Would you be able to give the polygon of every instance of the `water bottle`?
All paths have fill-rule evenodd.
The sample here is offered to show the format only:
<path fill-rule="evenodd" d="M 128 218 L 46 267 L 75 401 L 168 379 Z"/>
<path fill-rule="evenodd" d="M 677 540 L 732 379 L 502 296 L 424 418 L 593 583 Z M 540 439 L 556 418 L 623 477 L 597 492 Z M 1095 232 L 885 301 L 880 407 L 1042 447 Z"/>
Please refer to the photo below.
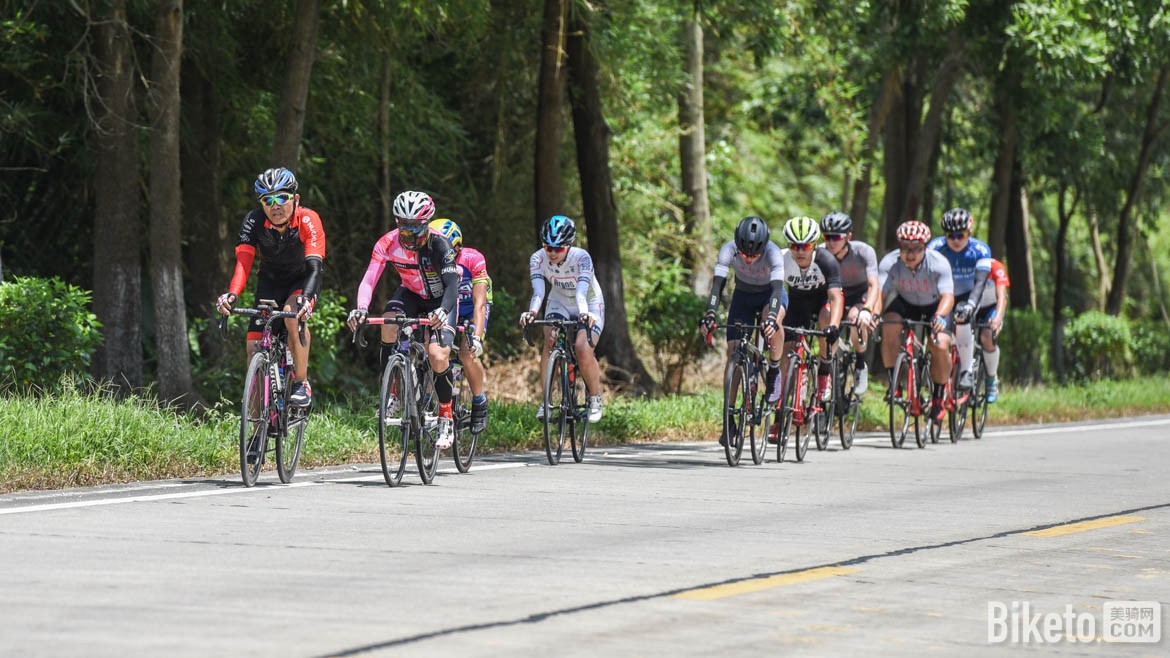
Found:
<path fill-rule="evenodd" d="M 571 362 L 568 365 L 568 378 L 570 386 L 574 385 L 575 383 L 576 368 L 575 363 Z"/>

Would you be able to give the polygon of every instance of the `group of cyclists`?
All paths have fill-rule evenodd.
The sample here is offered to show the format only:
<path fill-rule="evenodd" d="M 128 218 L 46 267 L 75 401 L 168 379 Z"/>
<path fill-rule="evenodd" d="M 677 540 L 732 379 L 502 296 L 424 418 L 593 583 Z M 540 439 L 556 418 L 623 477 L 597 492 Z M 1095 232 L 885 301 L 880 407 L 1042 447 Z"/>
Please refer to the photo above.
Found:
<path fill-rule="evenodd" d="M 931 368 L 932 391 L 930 414 L 940 424 L 946 414 L 943 391 L 951 374 L 950 346 L 953 337 L 960 358 L 959 392 L 972 389 L 975 341 L 972 322 L 983 326 L 979 340 L 985 362 L 987 402 L 997 401 L 999 353 L 995 340 L 1003 326 L 1009 281 L 1002 263 L 994 259 L 988 246 L 972 236 L 973 216 L 966 209 L 954 207 L 941 217 L 942 235 L 931 239 L 931 227 L 919 221 L 905 221 L 895 230 L 899 247 L 878 260 L 872 246 L 853 238 L 853 222 L 847 214 L 835 210 L 824 215 L 819 223 L 809 216 L 789 219 L 782 229 L 786 250 L 771 241 L 767 223 L 757 215 L 743 218 L 736 227 L 733 239 L 720 248 L 701 330 L 709 337 L 718 325 L 717 310 L 729 273 L 734 272 L 736 285 L 727 314 L 727 353 L 729 362 L 743 337 L 737 326 L 752 326 L 759 317 L 768 348 L 768 363 L 765 375 L 766 404 L 776 404 L 781 397 L 781 374 L 795 338 L 785 339 L 785 329 L 816 327 L 825 333 L 818 341 L 817 395 L 826 402 L 835 390 L 829 378 L 843 319 L 858 330 L 848 336 L 856 366 L 854 393 L 861 394 L 868 389 L 868 373 L 864 356 L 872 333 L 881 328 L 881 361 L 888 371 L 897 356 L 903 319 L 930 323 L 933 334 Z M 734 427 L 725 427 L 719 442 L 725 445 Z"/>
<path fill-rule="evenodd" d="M 469 321 L 471 330 L 462 335 L 457 351 L 472 393 L 470 428 L 475 435 L 486 429 L 488 411 L 482 355 L 492 304 L 492 282 L 482 253 L 464 245 L 461 227 L 451 219 L 437 218 L 434 200 L 422 191 L 404 191 L 395 198 L 392 209 L 396 227 L 376 240 L 366 273 L 358 287 L 355 308 L 348 313 L 347 326 L 356 332 L 369 316 L 373 292 L 387 264 L 392 265 L 402 283 L 382 309 L 383 317 L 427 317 L 430 328 L 426 354 L 434 376 L 434 393 L 439 404 L 437 446 L 442 449 L 453 445 L 451 352 L 457 336 L 455 326 Z M 319 214 L 300 204 L 299 184 L 293 172 L 282 167 L 265 170 L 253 183 L 260 208 L 246 213 L 235 250 L 236 266 L 228 291 L 218 297 L 217 310 L 226 316 L 244 291 L 256 254 L 261 256 L 255 300 L 276 300 L 298 317 L 286 319 L 284 327 L 290 336 L 312 313 L 320 293 L 326 238 Z M 522 327 L 529 325 L 546 301 L 545 319 L 579 320 L 576 342 L 579 365 L 589 393 L 588 420 L 596 423 L 602 416 L 600 369 L 586 332 L 592 332 L 594 344 L 604 327 L 604 300 L 589 253 L 575 245 L 577 228 L 571 218 L 557 214 L 545 221 L 540 233 L 542 246 L 530 256 L 532 295 L 528 309 L 518 318 Z M 308 378 L 309 332 L 305 327 L 305 341 L 289 341 L 295 368 L 288 403 L 305 409 L 311 405 L 312 393 Z M 381 328 L 380 363 L 383 369 L 396 346 L 399 326 L 385 323 Z M 248 359 L 257 350 L 264 321 L 256 317 L 247 328 Z M 554 339 L 553 331 L 548 328 L 540 365 L 542 373 Z M 380 413 L 396 414 L 399 400 L 391 399 Z M 543 419 L 543 405 L 537 415 Z"/>
<path fill-rule="evenodd" d="M 787 249 L 773 243 L 767 222 L 757 216 L 744 217 L 719 252 L 701 330 L 709 336 L 717 325 L 717 310 L 729 275 L 734 272 L 735 285 L 728 311 L 727 347 L 729 359 L 743 337 L 735 324 L 752 326 L 759 317 L 767 344 L 766 401 L 773 405 L 780 399 L 782 363 L 791 344 L 784 329 L 819 327 L 817 393 L 825 401 L 832 395 L 831 364 L 844 320 L 857 329 L 849 337 L 857 369 L 855 393 L 863 393 L 869 385 L 864 357 L 870 335 L 881 326 L 881 359 L 888 370 L 894 363 L 902 318 L 929 322 L 933 329 L 931 372 L 934 390 L 930 412 L 937 421 L 944 415 L 942 390 L 951 374 L 948 354 L 953 336 L 959 351 L 960 389 L 972 387 L 973 319 L 986 327 L 979 339 L 986 365 L 988 402 L 996 401 L 999 352 L 994 341 L 1002 327 L 1009 278 L 986 244 L 971 236 L 972 215 L 957 207 L 941 216 L 942 235 L 932 239 L 928 225 L 910 220 L 897 227 L 898 248 L 878 261 L 873 247 L 853 238 L 851 217 L 840 211 L 829 212 L 820 221 L 800 216 L 785 222 L 782 232 Z M 456 325 L 469 321 L 471 328 L 460 337 L 457 352 L 472 391 L 471 432 L 478 434 L 486 428 L 488 411 L 482 355 L 492 304 L 492 282 L 482 253 L 464 245 L 461 227 L 451 219 L 437 218 L 434 200 L 422 191 L 404 191 L 393 200 L 394 229 L 377 239 L 346 324 L 356 332 L 368 318 L 375 288 L 388 262 L 402 281 L 381 311 L 382 316 L 427 317 L 430 325 L 427 354 L 439 407 L 437 447 L 450 447 L 453 437 L 451 352 L 456 342 Z M 217 311 L 227 315 L 244 290 L 257 253 L 261 257 L 255 298 L 282 301 L 284 310 L 298 315 L 284 321 L 287 332 L 311 316 L 320 292 L 327 237 L 318 213 L 300 204 L 299 184 L 292 170 L 280 167 L 266 170 L 253 181 L 259 207 L 246 213 L 235 249 L 236 263 L 229 289 L 217 299 Z M 600 369 L 593 348 L 605 325 L 604 300 L 588 251 L 576 246 L 576 227 L 571 218 L 556 214 L 545 221 L 540 231 L 541 247 L 529 257 L 532 296 L 518 323 L 527 327 L 545 306 L 544 319 L 577 320 L 576 354 L 588 391 L 588 422 L 597 422 L 602 416 Z M 313 396 L 308 380 L 309 331 L 304 329 L 305 341 L 289 341 L 295 369 L 289 404 L 309 408 Z M 382 324 L 380 364 L 384 367 L 396 345 L 398 325 Z M 248 357 L 257 349 L 264 321 L 254 318 L 247 329 Z M 556 333 L 547 326 L 540 371 L 543 375 Z M 391 399 L 380 413 L 395 413 L 398 401 Z"/>

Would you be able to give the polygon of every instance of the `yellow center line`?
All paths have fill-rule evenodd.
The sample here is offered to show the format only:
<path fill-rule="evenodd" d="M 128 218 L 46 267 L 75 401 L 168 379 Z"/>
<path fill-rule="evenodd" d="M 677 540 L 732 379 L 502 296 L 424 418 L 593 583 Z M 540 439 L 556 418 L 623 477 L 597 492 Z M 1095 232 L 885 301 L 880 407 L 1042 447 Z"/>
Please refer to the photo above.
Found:
<path fill-rule="evenodd" d="M 1022 533 L 1026 535 L 1041 537 L 1054 537 L 1097 529 L 1127 524 L 1145 520 L 1146 517 L 1121 515 L 1088 521 L 1068 524 Z"/>
<path fill-rule="evenodd" d="M 858 572 L 860 568 L 846 567 L 821 567 L 793 573 L 772 576 L 733 583 L 689 590 L 673 595 L 674 597 L 695 600 L 714 600 L 773 588 L 787 585 L 811 581 Z"/>

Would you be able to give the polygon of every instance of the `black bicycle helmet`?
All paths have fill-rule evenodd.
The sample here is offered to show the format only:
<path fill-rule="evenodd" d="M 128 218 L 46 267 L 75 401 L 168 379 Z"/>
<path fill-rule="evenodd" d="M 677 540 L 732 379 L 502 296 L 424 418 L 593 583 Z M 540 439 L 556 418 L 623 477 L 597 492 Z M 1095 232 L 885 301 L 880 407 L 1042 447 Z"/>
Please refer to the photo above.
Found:
<path fill-rule="evenodd" d="M 853 223 L 850 217 L 846 213 L 839 211 L 831 211 L 823 216 L 821 223 L 821 230 L 822 234 L 826 233 L 837 234 L 843 234 L 851 232 L 853 227 Z"/>
<path fill-rule="evenodd" d="M 740 221 L 735 230 L 734 241 L 737 248 L 741 253 L 750 256 L 761 254 L 768 243 L 770 235 L 769 228 L 763 219 L 757 216 L 747 216 Z"/>

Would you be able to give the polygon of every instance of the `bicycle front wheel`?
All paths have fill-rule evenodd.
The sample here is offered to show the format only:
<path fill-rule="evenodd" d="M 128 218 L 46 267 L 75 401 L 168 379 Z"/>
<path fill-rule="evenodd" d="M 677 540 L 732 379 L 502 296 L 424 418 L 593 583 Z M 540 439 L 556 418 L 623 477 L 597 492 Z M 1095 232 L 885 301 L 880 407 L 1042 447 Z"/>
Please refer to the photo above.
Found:
<path fill-rule="evenodd" d="M 565 371 L 566 364 L 563 353 L 555 350 L 549 356 L 543 396 L 543 416 L 544 442 L 548 463 L 555 466 L 559 463 L 563 450 L 567 427 L 567 419 L 565 411 L 567 394 L 566 388 L 567 378 Z"/>
<path fill-rule="evenodd" d="M 830 400 L 818 400 L 821 410 L 817 415 L 816 422 L 814 426 L 817 451 L 823 451 L 827 449 L 836 412 L 836 405 L 839 398 L 837 388 L 838 384 L 837 361 L 835 355 L 830 364 Z M 819 395 L 819 390 L 814 395 Z"/>
<path fill-rule="evenodd" d="M 723 424 L 725 441 L 724 446 L 726 459 L 729 466 L 737 466 L 742 453 L 745 424 L 750 421 L 749 406 L 750 408 L 749 375 L 745 362 L 737 355 L 725 371 Z"/>
<path fill-rule="evenodd" d="M 466 372 L 459 366 L 455 371 L 454 378 L 453 401 L 454 435 L 453 454 L 457 470 L 461 473 L 468 472 L 476 450 L 478 439 L 478 435 L 471 432 L 471 417 L 472 393 L 466 378 Z"/>
<path fill-rule="evenodd" d="M 775 404 L 767 405 L 766 393 L 767 385 L 761 387 L 757 384 L 748 388 L 749 391 L 755 389 L 759 391 L 758 395 L 753 396 L 756 411 L 755 416 L 758 421 L 758 426 L 753 422 L 749 437 L 752 462 L 757 465 L 762 464 L 766 458 L 769 436 L 776 418 Z M 767 371 L 761 362 L 752 368 L 755 372 L 754 376 L 757 382 L 760 378 L 760 373 L 763 372 L 766 379 Z"/>
<path fill-rule="evenodd" d="M 243 484 L 247 487 L 254 486 L 261 471 L 267 447 L 267 434 L 270 418 L 270 403 L 268 391 L 268 364 L 266 354 L 257 351 L 250 361 L 245 379 L 241 410 L 239 445 L 239 457 Z"/>
<path fill-rule="evenodd" d="M 378 418 L 378 431 L 380 459 L 384 478 L 390 487 L 400 486 L 405 471 L 408 454 L 408 442 L 412 435 L 412 415 L 409 410 L 408 402 L 412 402 L 413 395 L 409 386 L 406 360 L 399 355 L 394 355 L 388 361 L 382 376 Z"/>
<path fill-rule="evenodd" d="M 803 410 L 803 423 L 796 424 L 795 431 L 795 448 L 797 462 L 802 462 L 807 453 L 811 435 L 815 433 L 819 421 L 818 414 L 814 412 L 816 393 L 816 386 L 814 382 L 810 382 L 810 370 L 806 365 L 798 370 L 795 390 L 798 397 L 797 403 Z"/>
<path fill-rule="evenodd" d="M 987 419 L 989 403 L 987 399 L 987 386 L 986 381 L 987 375 L 986 366 L 981 353 L 976 354 L 975 380 L 970 400 L 972 431 L 974 438 L 981 439 Z M 981 348 L 977 347 L 977 352 L 981 352 Z"/>
<path fill-rule="evenodd" d="M 783 462 L 788 444 L 788 434 L 791 427 L 794 411 L 800 402 L 797 393 L 795 385 L 798 366 L 795 356 L 790 356 L 788 366 L 783 380 L 782 403 L 775 422 L 776 430 L 777 454 L 777 463 Z"/>
<path fill-rule="evenodd" d="M 904 352 L 897 355 L 887 393 L 889 400 L 889 428 L 891 443 L 894 448 L 902 447 L 909 431 L 910 420 L 910 400 L 908 396 L 913 395 L 909 385 L 910 379 L 910 366 L 907 356 Z"/>
<path fill-rule="evenodd" d="M 860 413 L 860 397 L 855 393 L 856 381 L 856 368 L 852 353 L 846 353 L 838 368 L 840 384 L 836 389 L 838 394 L 835 404 L 840 444 L 843 450 L 849 450 L 852 445 Z"/>
<path fill-rule="evenodd" d="M 437 471 L 439 451 L 437 444 L 439 428 L 438 409 L 439 403 L 434 391 L 434 374 L 425 359 L 418 370 L 422 372 L 417 389 L 421 394 L 416 417 L 422 420 L 415 425 L 415 450 L 416 462 L 421 480 L 425 484 L 431 484 Z"/>
<path fill-rule="evenodd" d="M 575 367 L 570 373 L 570 402 L 569 407 L 574 411 L 569 419 L 570 423 L 570 440 L 573 458 L 576 463 L 582 462 L 585 453 L 590 424 L 588 420 L 588 394 L 584 379 Z"/>
<path fill-rule="evenodd" d="M 930 410 L 932 406 L 932 384 L 930 362 L 930 352 L 926 351 L 918 363 L 916 378 L 917 398 L 920 402 L 920 410 L 914 419 L 916 443 L 919 448 L 924 448 L 928 432 L 936 443 L 938 438 L 934 433 L 934 423 Z"/>
<path fill-rule="evenodd" d="M 283 407 L 280 415 L 281 423 L 281 428 L 276 438 L 276 454 L 278 475 L 281 482 L 286 484 L 292 481 L 298 465 L 303 443 L 304 434 L 308 419 L 308 409 L 294 408 L 287 400 L 292 384 L 292 375 L 290 371 L 285 382 Z"/>

